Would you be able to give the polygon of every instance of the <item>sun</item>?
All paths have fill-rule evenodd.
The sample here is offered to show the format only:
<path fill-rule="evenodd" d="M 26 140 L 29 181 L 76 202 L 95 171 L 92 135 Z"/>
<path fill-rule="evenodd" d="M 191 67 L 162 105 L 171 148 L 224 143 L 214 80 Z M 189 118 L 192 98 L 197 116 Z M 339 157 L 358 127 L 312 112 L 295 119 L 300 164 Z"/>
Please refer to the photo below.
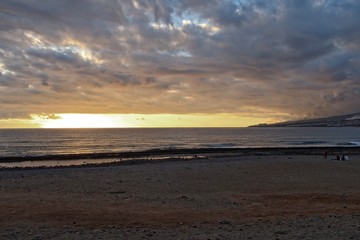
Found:
<path fill-rule="evenodd" d="M 113 128 L 124 127 L 124 126 L 120 119 L 114 117 L 110 115 L 102 114 L 56 114 L 56 118 L 48 119 L 42 119 L 41 124 L 42 128 Z"/>
<path fill-rule="evenodd" d="M 42 114 L 31 114 L 31 119 L 25 119 L 21 121 L 10 120 L 13 125 L 4 125 L 7 126 L 14 127 L 18 126 L 22 127 L 43 128 L 161 128 L 194 127 L 245 127 L 251 125 L 255 125 L 265 121 L 261 118 L 244 117 L 239 115 L 229 114 L 113 114 L 92 114 L 58 113 L 44 113 Z M 0 118 L 0 127 L 8 122 L 2 123 Z M 270 122 L 271 119 L 266 119 L 266 122 Z"/>

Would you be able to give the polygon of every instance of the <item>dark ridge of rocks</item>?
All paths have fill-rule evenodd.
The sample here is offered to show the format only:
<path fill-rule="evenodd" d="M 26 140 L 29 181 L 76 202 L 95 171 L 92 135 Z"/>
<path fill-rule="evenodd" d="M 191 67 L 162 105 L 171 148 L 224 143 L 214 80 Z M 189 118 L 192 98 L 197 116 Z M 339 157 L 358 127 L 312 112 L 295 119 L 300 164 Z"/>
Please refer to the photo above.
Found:
<path fill-rule="evenodd" d="M 265 124 L 267 123 L 251 126 L 249 127 L 360 127 L 360 113 L 354 113 L 356 114 L 352 114 L 337 116 L 328 117 L 313 119 L 309 119 L 293 121 L 283 122 L 272 124 Z"/>

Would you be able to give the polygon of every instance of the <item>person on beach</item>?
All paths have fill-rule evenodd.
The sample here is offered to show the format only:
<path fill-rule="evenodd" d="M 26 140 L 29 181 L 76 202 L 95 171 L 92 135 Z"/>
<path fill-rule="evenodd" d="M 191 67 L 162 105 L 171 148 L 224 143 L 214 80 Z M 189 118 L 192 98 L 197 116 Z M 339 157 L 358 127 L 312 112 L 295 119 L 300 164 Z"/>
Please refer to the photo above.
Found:
<path fill-rule="evenodd" d="M 325 159 L 327 159 L 328 155 L 328 151 L 325 151 L 323 157 Z"/>
<path fill-rule="evenodd" d="M 337 157 L 336 158 L 331 160 L 344 161 L 348 161 L 349 159 L 349 157 L 347 155 L 341 154 L 341 157 L 339 154 L 335 156 Z"/>

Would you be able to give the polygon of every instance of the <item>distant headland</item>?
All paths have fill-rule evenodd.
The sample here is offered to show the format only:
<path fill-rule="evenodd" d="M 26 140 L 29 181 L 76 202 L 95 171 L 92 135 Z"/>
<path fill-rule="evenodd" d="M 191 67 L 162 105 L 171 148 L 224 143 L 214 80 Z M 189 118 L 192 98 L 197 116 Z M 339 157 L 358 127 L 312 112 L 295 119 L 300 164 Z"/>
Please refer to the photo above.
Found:
<path fill-rule="evenodd" d="M 352 114 L 336 116 L 327 117 L 314 119 L 308 119 L 292 121 L 283 122 L 271 124 L 266 124 L 266 123 L 250 126 L 251 127 L 360 127 L 360 113 L 354 113 L 356 114 Z"/>

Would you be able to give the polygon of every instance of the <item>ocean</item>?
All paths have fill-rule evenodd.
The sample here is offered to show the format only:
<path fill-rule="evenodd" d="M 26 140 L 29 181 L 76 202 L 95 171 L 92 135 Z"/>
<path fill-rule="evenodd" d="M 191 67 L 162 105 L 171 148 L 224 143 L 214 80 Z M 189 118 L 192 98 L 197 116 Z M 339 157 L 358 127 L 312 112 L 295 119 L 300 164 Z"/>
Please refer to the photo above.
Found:
<path fill-rule="evenodd" d="M 72 156 L 87 154 L 87 158 L 92 155 L 108 153 L 136 152 L 152 150 L 186 149 L 245 148 L 270 147 L 315 147 L 334 146 L 339 147 L 360 146 L 360 128 L 345 127 L 341 128 L 153 128 L 95 129 L 0 129 L 0 162 L 5 162 L 7 158 L 22 158 L 18 161 L 25 161 L 38 156 L 61 156 L 65 155 Z"/>

